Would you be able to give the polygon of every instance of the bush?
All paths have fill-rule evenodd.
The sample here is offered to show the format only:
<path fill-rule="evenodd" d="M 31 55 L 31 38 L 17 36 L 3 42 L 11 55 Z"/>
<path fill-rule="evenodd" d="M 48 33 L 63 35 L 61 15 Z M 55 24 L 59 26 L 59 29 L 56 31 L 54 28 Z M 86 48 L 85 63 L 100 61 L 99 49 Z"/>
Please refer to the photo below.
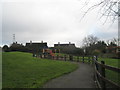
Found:
<path fill-rule="evenodd" d="M 102 53 L 98 50 L 94 50 L 92 53 L 93 55 L 97 55 L 97 56 L 101 54 Z"/>
<path fill-rule="evenodd" d="M 10 50 L 8 46 L 6 45 L 4 45 L 2 49 L 4 52 L 9 52 Z"/>

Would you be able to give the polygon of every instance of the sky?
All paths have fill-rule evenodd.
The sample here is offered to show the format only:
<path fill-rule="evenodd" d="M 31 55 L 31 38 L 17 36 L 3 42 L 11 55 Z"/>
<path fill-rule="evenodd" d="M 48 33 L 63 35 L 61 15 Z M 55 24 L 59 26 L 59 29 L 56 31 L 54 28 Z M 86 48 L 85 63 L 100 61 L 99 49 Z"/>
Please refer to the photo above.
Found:
<path fill-rule="evenodd" d="M 2 13 L 0 16 L 1 20 L 0 21 L 0 32 L 2 40 L 1 39 L 0 45 L 5 45 L 5 44 L 9 45 L 12 44 L 13 40 L 13 34 L 15 34 L 15 39 L 18 43 L 22 43 L 25 44 L 26 42 L 30 42 L 30 40 L 34 42 L 39 42 L 43 41 L 47 43 L 49 47 L 53 47 L 56 43 L 60 42 L 61 43 L 67 43 L 72 42 L 70 43 L 75 43 L 76 46 L 79 47 L 82 45 L 82 41 L 84 37 L 91 34 L 95 36 L 96 36 L 102 40 L 106 40 L 111 39 L 118 36 L 118 28 L 117 19 L 111 26 L 111 22 L 109 19 L 103 26 L 104 21 L 106 17 L 104 17 L 101 19 L 99 19 L 99 14 L 98 9 L 95 9 L 91 11 L 83 18 L 82 18 L 85 11 L 88 7 L 87 6 L 83 8 L 82 7 L 86 4 L 80 0 L 3 0 L 0 4 L 0 12 Z M 93 1 L 89 4 L 91 5 L 95 3 L 97 3 Z"/>

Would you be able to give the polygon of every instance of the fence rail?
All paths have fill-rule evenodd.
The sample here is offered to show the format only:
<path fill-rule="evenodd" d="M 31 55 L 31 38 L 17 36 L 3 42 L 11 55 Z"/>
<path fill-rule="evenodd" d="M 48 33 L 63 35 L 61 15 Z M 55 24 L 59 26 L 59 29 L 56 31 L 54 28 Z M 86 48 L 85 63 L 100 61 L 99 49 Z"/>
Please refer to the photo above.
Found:
<path fill-rule="evenodd" d="M 120 72 L 120 68 L 118 68 L 107 65 L 102 64 L 95 60 L 95 64 L 96 63 L 107 69 L 117 72 Z"/>
<path fill-rule="evenodd" d="M 106 66 L 104 61 L 101 61 L 101 63 L 96 60 L 98 59 L 95 58 L 93 59 L 94 63 L 94 67 L 95 73 L 94 71 L 95 75 L 95 79 L 98 86 L 98 87 L 103 89 L 104 90 L 106 89 L 106 84 L 108 83 L 115 87 L 115 88 L 119 88 L 120 90 L 120 86 L 116 83 L 106 78 L 105 73 L 106 73 L 105 70 L 106 69 L 119 73 L 120 73 L 120 68 L 113 67 L 108 65 L 107 64 Z"/>
<path fill-rule="evenodd" d="M 45 58 L 49 59 L 58 60 L 70 61 L 83 62 L 83 63 L 86 62 L 90 62 L 88 63 L 92 62 L 92 58 L 89 56 L 80 56 L 66 55 L 62 55 L 48 56 L 44 56 L 40 55 L 42 56 L 36 56 L 38 57 Z M 86 58 L 85 59 L 85 57 L 86 57 Z"/>
<path fill-rule="evenodd" d="M 70 61 L 81 62 L 86 63 L 84 62 L 91 63 L 93 65 L 94 69 L 94 75 L 95 81 L 99 88 L 103 88 L 101 89 L 104 90 L 107 88 L 106 85 L 108 83 L 112 85 L 113 86 L 115 86 L 115 88 L 120 88 L 120 86 L 116 83 L 106 78 L 106 73 L 105 69 L 107 69 L 115 72 L 120 73 L 120 68 L 113 67 L 108 65 L 107 64 L 106 66 L 104 61 L 98 62 L 98 58 L 94 56 L 95 57 L 91 56 L 86 56 L 88 57 L 84 56 L 79 56 L 65 55 L 60 56 L 62 55 L 57 55 L 55 56 L 46 56 L 48 57 L 44 56 L 45 57 L 39 56 L 42 58 L 46 58 L 55 60 Z"/>

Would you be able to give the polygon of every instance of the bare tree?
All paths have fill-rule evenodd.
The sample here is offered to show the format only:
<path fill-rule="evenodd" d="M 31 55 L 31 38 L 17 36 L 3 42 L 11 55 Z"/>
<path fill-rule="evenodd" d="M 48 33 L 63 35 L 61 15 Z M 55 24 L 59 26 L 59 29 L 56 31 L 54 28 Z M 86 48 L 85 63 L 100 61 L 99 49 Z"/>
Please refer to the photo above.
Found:
<path fill-rule="evenodd" d="M 107 23 L 105 22 L 109 19 L 109 17 L 114 24 L 114 21 L 118 19 L 119 16 L 120 18 L 120 7 L 119 9 L 120 4 L 120 0 L 94 0 L 98 2 L 97 3 L 91 6 L 90 7 L 89 5 L 91 1 L 92 0 L 86 0 L 84 6 L 81 8 L 84 9 L 84 7 L 89 6 L 88 9 L 84 11 L 86 12 L 84 13 L 82 18 L 84 18 L 86 15 L 88 13 L 92 10 L 98 8 L 99 8 L 99 13 L 101 13 L 100 19 L 104 16 L 106 16 L 106 18 L 104 22 L 105 23 Z"/>
<path fill-rule="evenodd" d="M 89 35 L 83 39 L 83 47 L 88 47 L 92 45 L 97 43 L 99 39 L 98 38 L 98 37 L 91 35 Z"/>

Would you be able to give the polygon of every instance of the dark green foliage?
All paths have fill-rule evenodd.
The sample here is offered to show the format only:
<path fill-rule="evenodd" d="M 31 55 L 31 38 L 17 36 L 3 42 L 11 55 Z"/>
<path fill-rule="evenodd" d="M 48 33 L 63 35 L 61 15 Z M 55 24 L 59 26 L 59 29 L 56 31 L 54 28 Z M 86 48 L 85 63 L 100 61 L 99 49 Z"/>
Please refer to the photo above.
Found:
<path fill-rule="evenodd" d="M 99 51 L 99 55 L 101 53 L 104 53 L 102 54 L 106 53 L 106 48 L 107 46 L 105 42 L 103 41 L 98 41 L 97 43 L 90 46 L 90 49 L 92 53 L 92 55 L 95 50 Z M 97 53 L 98 53 L 98 52 L 97 51 Z"/>
<path fill-rule="evenodd" d="M 111 43 L 107 46 L 117 46 L 114 42 L 109 42 Z"/>
<path fill-rule="evenodd" d="M 60 53 L 68 54 L 77 55 L 83 55 L 84 53 L 83 54 L 83 49 L 74 47 L 69 47 L 71 46 L 67 47 L 55 47 L 56 49 L 56 53 L 59 53 L 59 49 L 60 49 Z"/>
<path fill-rule="evenodd" d="M 109 40 L 106 42 L 102 40 L 103 41 L 99 40 L 98 39 L 98 38 L 92 35 L 89 35 L 83 39 L 83 49 L 85 49 L 86 53 L 85 51 L 85 55 L 95 55 L 104 56 L 106 54 L 110 54 L 114 57 L 112 58 L 117 58 L 117 52 L 116 52 L 118 47 L 117 44 L 118 39 L 113 38 L 115 39 L 113 40 Z"/>
<path fill-rule="evenodd" d="M 70 61 L 73 61 L 73 57 L 74 56 L 70 55 L 69 56 Z"/>
<path fill-rule="evenodd" d="M 6 45 L 4 45 L 2 49 L 3 51 L 8 52 L 10 51 L 9 47 Z"/>
<path fill-rule="evenodd" d="M 32 50 L 27 47 L 23 46 L 25 45 L 19 44 L 17 42 L 12 44 L 11 44 L 9 48 L 8 46 L 9 50 L 10 51 L 14 51 L 27 52 L 32 52 Z"/>

